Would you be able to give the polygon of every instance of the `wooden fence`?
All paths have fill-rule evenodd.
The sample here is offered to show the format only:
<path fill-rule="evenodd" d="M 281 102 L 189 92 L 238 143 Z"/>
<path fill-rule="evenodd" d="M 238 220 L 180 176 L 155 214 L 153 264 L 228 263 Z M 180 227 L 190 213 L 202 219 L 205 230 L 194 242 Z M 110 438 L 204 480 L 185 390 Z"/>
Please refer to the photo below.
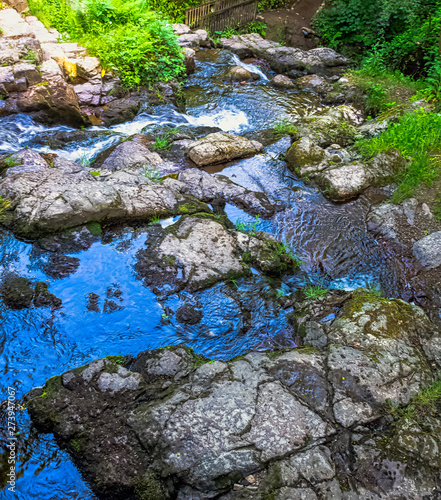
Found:
<path fill-rule="evenodd" d="M 258 0 L 216 0 L 201 5 L 197 7 L 191 8 L 186 10 L 186 24 L 194 28 L 203 28 L 208 30 L 212 33 L 223 30 L 229 27 L 235 27 L 240 23 L 248 23 L 256 19 Z"/>

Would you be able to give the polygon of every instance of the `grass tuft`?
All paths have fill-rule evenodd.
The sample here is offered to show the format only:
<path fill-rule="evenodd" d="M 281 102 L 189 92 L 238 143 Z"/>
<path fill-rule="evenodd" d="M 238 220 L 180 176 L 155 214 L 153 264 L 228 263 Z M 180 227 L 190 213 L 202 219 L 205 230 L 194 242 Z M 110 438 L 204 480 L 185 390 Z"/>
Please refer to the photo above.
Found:
<path fill-rule="evenodd" d="M 393 196 L 392 201 L 398 203 L 412 196 L 416 188 L 423 183 L 429 187 L 439 175 L 441 163 L 438 155 L 441 150 L 441 114 L 430 113 L 424 109 L 415 112 L 406 114 L 399 119 L 397 123 L 393 123 L 377 137 L 359 140 L 356 145 L 364 158 L 369 159 L 382 152 L 392 149 L 397 149 L 401 155 L 411 160 L 407 169 L 396 177 L 398 187 Z"/>

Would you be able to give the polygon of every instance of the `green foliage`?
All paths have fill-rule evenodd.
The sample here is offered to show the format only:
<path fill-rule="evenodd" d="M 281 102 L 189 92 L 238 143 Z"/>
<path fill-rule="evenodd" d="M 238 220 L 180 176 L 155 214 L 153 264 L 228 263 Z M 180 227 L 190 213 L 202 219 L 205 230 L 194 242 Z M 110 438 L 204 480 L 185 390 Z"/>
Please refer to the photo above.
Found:
<path fill-rule="evenodd" d="M 84 154 L 79 158 L 79 162 L 82 166 L 86 167 L 90 167 L 92 160 L 85 154 Z M 96 175 L 96 173 L 92 173 L 92 175 Z M 99 173 L 98 174 L 99 176 Z"/>
<path fill-rule="evenodd" d="M 85 45 L 91 53 L 99 58 L 104 69 L 113 71 L 119 75 L 123 84 L 129 88 L 152 84 L 157 81 L 168 81 L 183 74 L 184 70 L 183 62 L 184 58 L 171 26 L 156 13 L 148 10 L 148 4 L 141 0 L 126 2 L 122 0 L 90 0 L 82 5 L 80 10 L 75 10 L 67 0 L 29 0 L 31 11 L 48 27 L 52 26 L 69 38 Z"/>
<path fill-rule="evenodd" d="M 441 196 L 436 199 L 432 210 L 434 215 L 439 219 L 441 219 Z"/>
<path fill-rule="evenodd" d="M 34 51 L 28 51 L 23 58 L 25 60 L 32 64 L 38 65 L 37 64 L 38 62 L 37 55 Z"/>
<path fill-rule="evenodd" d="M 245 24 L 238 23 L 236 27 L 228 27 L 222 30 L 216 31 L 212 34 L 212 39 L 217 40 L 223 38 L 229 38 L 234 35 L 238 35 L 252 33 L 256 33 L 265 38 L 266 33 L 267 25 L 260 21 L 256 20 L 249 23 Z"/>
<path fill-rule="evenodd" d="M 8 167 L 12 167 L 20 165 L 20 162 L 13 156 L 8 156 L 4 161 L 4 162 Z"/>
<path fill-rule="evenodd" d="M 150 225 L 155 225 L 159 223 L 160 219 L 158 216 L 153 216 L 150 221 L 149 224 Z"/>
<path fill-rule="evenodd" d="M 236 222 L 236 230 L 244 233 L 249 232 L 254 232 L 261 221 L 259 215 L 255 215 L 255 221 L 253 222 L 246 222 L 239 218 Z"/>
<path fill-rule="evenodd" d="M 401 407 L 393 404 L 389 400 L 388 411 L 400 420 L 411 420 L 421 424 L 424 424 L 426 417 L 439 417 L 441 408 L 441 374 L 438 374 L 438 379 L 431 385 L 421 391 L 413 397 L 408 405 L 404 407 Z"/>
<path fill-rule="evenodd" d="M 439 63 L 440 57 L 438 47 L 441 25 L 441 0 L 333 0 L 316 15 L 314 22 L 324 44 L 339 50 L 343 50 L 352 57 L 361 61 L 366 61 L 372 68 L 383 69 L 398 69 L 409 75 L 427 75 Z"/>
<path fill-rule="evenodd" d="M 426 79 L 426 87 L 423 91 L 424 96 L 426 101 L 434 105 L 436 112 L 441 112 L 441 71 L 439 72 L 433 72 L 431 76 Z"/>
<path fill-rule="evenodd" d="M 151 148 L 151 149 L 155 150 L 159 149 L 166 150 L 170 150 L 171 146 L 173 145 L 173 141 L 172 137 L 175 133 L 179 132 L 179 127 L 175 127 L 170 129 L 163 133 L 158 137 L 156 138 L 155 143 Z"/>
<path fill-rule="evenodd" d="M 376 297 L 381 297 L 383 296 L 380 285 L 376 284 L 369 284 L 366 289 L 369 293 L 370 294 Z"/>
<path fill-rule="evenodd" d="M 143 169 L 143 173 L 145 177 L 149 180 L 153 182 L 158 183 L 162 182 L 162 178 L 159 172 L 160 171 L 150 169 L 148 166 L 144 166 Z"/>
<path fill-rule="evenodd" d="M 323 296 L 327 293 L 328 289 L 323 287 L 322 285 L 308 285 L 303 289 L 306 298 L 318 298 Z"/>
<path fill-rule="evenodd" d="M 429 186 L 440 173 L 440 164 L 439 157 L 434 154 L 441 151 L 441 115 L 428 112 L 422 109 L 416 112 L 406 114 L 399 119 L 397 123 L 393 123 L 377 137 L 358 141 L 356 145 L 365 158 L 370 158 L 381 152 L 389 150 L 393 148 L 398 150 L 401 155 L 412 158 L 409 167 L 402 173 L 398 174 L 397 180 L 399 184 L 391 201 L 398 203 L 413 195 L 415 189 L 419 184 L 424 183 Z"/>
<path fill-rule="evenodd" d="M 258 6 L 258 12 L 263 12 L 276 9 L 279 8 L 284 8 L 286 5 L 286 0 L 260 0 Z"/>
<path fill-rule="evenodd" d="M 290 121 L 285 119 L 286 120 L 280 120 L 273 123 L 273 127 L 274 132 L 277 136 L 290 135 L 296 135 L 297 133 L 297 129 Z"/>

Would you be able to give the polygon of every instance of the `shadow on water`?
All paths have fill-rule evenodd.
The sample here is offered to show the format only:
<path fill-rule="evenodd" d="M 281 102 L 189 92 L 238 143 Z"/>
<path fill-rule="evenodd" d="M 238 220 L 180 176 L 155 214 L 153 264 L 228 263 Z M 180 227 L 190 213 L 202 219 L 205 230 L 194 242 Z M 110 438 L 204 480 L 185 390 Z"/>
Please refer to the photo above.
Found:
<path fill-rule="evenodd" d="M 294 332 L 276 298 L 312 282 L 348 288 L 380 282 L 389 293 L 394 293 L 396 278 L 383 262 L 375 242 L 367 234 L 364 221 L 368 204 L 362 199 L 338 206 L 326 201 L 317 190 L 306 186 L 292 174 L 278 157 L 290 146 L 286 137 L 267 149 L 267 153 L 213 169 L 246 187 L 267 193 L 270 198 L 286 207 L 271 220 L 260 220 L 257 229 L 267 231 L 284 241 L 303 262 L 301 271 L 274 281 L 256 274 L 249 278 L 218 284 L 207 290 L 193 293 L 181 292 L 166 298 L 157 296 L 141 283 L 134 271 L 137 253 L 145 244 L 150 227 L 107 230 L 102 236 L 95 236 L 86 229 L 66 236 L 58 236 L 32 243 L 19 241 L 6 231 L 0 231 L 0 275 L 13 274 L 48 283 L 50 292 L 62 300 L 62 307 L 51 311 L 47 308 L 9 309 L 0 301 L 0 348 L 1 390 L 5 400 L 8 386 L 14 387 L 19 397 L 52 376 L 106 355 L 135 354 L 144 349 L 183 343 L 212 358 L 226 359 L 250 350 L 295 346 Z M 243 85 L 229 83 L 226 76 L 229 68 L 239 63 L 236 57 L 225 51 L 199 51 L 197 71 L 186 83 L 187 110 L 185 114 L 168 107 L 157 107 L 154 115 L 143 111 L 131 122 L 104 129 L 99 127 L 78 131 L 64 127 L 47 128 L 22 115 L 0 119 L 0 151 L 11 152 L 28 145 L 42 151 L 52 151 L 75 160 L 95 158 L 98 153 L 134 133 L 151 132 L 164 125 L 216 126 L 225 131 L 241 133 L 265 129 L 278 120 L 295 118 L 321 108 L 318 99 L 313 94 L 277 90 L 269 86 L 262 72 L 260 80 Z M 78 500 L 95 499 L 66 454 L 58 448 L 52 437 L 37 434 L 31 426 L 25 410 L 19 410 L 19 461 L 16 499 L 70 498 Z M 227 214 L 232 221 L 253 221 L 252 217 L 235 207 L 227 205 Z M 1 489 L 0 499 L 12 498 L 7 490 Z M 0 459 L 2 479 L 5 465 L 3 455 Z M 161 225 L 172 224 L 174 220 L 166 220 Z"/>

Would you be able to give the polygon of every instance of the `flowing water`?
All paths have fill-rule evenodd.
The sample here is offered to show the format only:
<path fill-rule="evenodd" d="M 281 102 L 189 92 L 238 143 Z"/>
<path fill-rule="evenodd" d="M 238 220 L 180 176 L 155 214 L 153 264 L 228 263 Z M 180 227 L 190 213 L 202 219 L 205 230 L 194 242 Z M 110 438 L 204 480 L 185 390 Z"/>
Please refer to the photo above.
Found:
<path fill-rule="evenodd" d="M 399 277 L 384 261 L 378 245 L 368 236 L 364 222 L 369 203 L 362 198 L 342 206 L 327 202 L 316 189 L 306 186 L 294 176 L 277 157 L 289 147 L 289 139 L 285 138 L 267 148 L 264 154 L 212 169 L 251 189 L 262 191 L 289 207 L 271 220 L 259 222 L 257 229 L 268 231 L 287 243 L 303 262 L 301 270 L 280 280 L 270 280 L 256 273 L 252 277 L 232 283 L 221 283 L 208 290 L 195 293 L 180 292 L 167 298 L 154 295 L 138 278 L 134 269 L 137 251 L 144 247 L 152 227 L 122 227 L 105 230 L 102 235 L 93 235 L 84 227 L 80 232 L 52 237 L 36 242 L 20 242 L 11 233 L 0 229 L 0 271 L 2 275 L 12 272 L 35 281 L 47 281 L 50 291 L 62 300 L 62 307 L 52 312 L 46 308 L 10 310 L 0 301 L 0 356 L 2 400 L 7 398 L 7 387 L 14 387 L 19 398 L 34 386 L 41 385 L 50 377 L 105 355 L 135 354 L 142 350 L 183 342 L 200 353 L 216 359 L 226 359 L 253 349 L 295 346 L 296 339 L 284 315 L 290 310 L 281 311 L 274 300 L 277 294 L 287 294 L 309 283 L 349 289 L 379 283 L 391 296 L 398 293 Z M 166 125 L 215 126 L 229 132 L 242 133 L 265 130 L 277 120 L 292 119 L 321 109 L 316 95 L 274 89 L 267 84 L 268 78 L 258 67 L 245 65 L 227 51 L 199 51 L 197 71 L 186 84 L 187 111 L 185 115 L 165 106 L 156 108 L 154 115 L 141 111 L 134 120 L 108 129 L 93 127 L 85 131 L 74 131 L 66 127 L 49 128 L 34 123 L 30 117 L 21 115 L 0 119 L 0 152 L 12 152 L 27 145 L 41 151 L 49 151 L 40 141 L 63 131 L 73 139 L 55 152 L 75 160 L 95 158 L 98 153 L 135 133 L 152 132 Z M 95 499 L 66 453 L 59 449 L 52 436 L 38 435 L 31 426 L 26 411 L 20 410 L 19 460 L 16 497 L 5 489 L 0 490 L 0 499 Z M 260 74 L 260 80 L 243 86 L 224 83 L 229 67 L 240 64 Z M 185 325 L 177 322 L 173 311 L 189 304 L 204 312 L 202 319 L 197 325 Z M 252 222 L 253 218 L 237 208 L 227 205 L 227 213 L 232 221 Z M 177 218 L 160 221 L 163 226 L 174 223 Z"/>

